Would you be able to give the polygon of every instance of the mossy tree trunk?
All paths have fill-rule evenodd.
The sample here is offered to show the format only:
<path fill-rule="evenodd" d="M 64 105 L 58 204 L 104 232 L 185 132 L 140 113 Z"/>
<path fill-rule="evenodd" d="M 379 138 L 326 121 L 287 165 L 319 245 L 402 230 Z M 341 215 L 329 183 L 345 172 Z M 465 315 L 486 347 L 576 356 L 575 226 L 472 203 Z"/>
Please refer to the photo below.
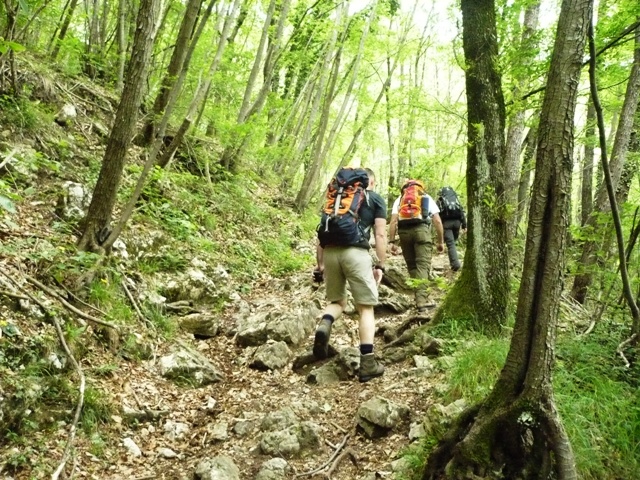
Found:
<path fill-rule="evenodd" d="M 498 53 L 495 5 L 493 0 L 469 1 L 463 0 L 461 5 L 463 17 L 463 43 L 466 65 L 466 85 L 468 120 L 468 140 L 466 173 L 469 231 L 463 269 L 459 280 L 454 286 L 440 308 L 437 317 L 442 318 L 453 316 L 471 317 L 490 330 L 496 330 L 506 322 L 509 292 L 507 200 L 505 186 L 505 106 L 498 64 Z M 464 304 L 456 305 L 456 298 L 466 298 Z"/>
<path fill-rule="evenodd" d="M 571 480 L 577 478 L 572 449 L 555 406 L 551 381 L 560 297 L 562 291 L 570 200 L 575 106 L 588 24 L 591 18 L 591 0 L 563 0 L 539 127 L 536 166 L 527 233 L 524 266 L 518 300 L 515 326 L 506 363 L 494 388 L 484 401 L 464 412 L 429 457 L 423 475 L 423 480 L 434 479 L 486 478 L 546 479 Z"/>

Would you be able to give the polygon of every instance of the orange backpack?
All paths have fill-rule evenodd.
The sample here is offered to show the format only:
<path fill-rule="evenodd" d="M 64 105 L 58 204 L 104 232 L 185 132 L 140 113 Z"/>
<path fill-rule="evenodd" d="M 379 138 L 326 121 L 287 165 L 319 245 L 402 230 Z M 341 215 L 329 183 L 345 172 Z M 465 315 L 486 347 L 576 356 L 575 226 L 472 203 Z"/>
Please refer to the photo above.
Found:
<path fill-rule="evenodd" d="M 346 246 L 359 244 L 364 240 L 368 229 L 363 229 L 360 224 L 360 211 L 363 205 L 368 202 L 367 190 L 369 179 L 366 170 L 359 168 L 342 167 L 328 185 L 320 224 L 317 231 L 321 247 L 339 245 Z"/>
<path fill-rule="evenodd" d="M 398 214 L 398 221 L 405 225 L 424 223 L 430 223 L 430 219 L 428 205 L 428 200 L 423 183 L 417 180 L 409 180 L 403 186 L 401 190 L 401 196 Z"/>

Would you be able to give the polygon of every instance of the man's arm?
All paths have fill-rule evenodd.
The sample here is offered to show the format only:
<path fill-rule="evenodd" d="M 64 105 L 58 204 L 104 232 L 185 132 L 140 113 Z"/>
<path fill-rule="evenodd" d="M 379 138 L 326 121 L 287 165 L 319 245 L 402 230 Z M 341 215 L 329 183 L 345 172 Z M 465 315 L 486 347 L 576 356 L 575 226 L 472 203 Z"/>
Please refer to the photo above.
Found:
<path fill-rule="evenodd" d="M 391 216 L 389 230 L 389 243 L 393 243 L 395 240 L 397 232 L 398 218 L 398 214 L 392 214 Z"/>
<path fill-rule="evenodd" d="M 386 218 L 376 218 L 374 222 L 375 240 L 375 245 L 376 255 L 378 259 L 378 265 L 384 268 L 386 260 L 387 243 L 386 230 Z"/>
<path fill-rule="evenodd" d="M 321 247 L 319 242 L 317 243 L 316 254 L 317 264 L 316 269 L 320 271 L 324 271 L 323 256 L 323 248 Z"/>
<path fill-rule="evenodd" d="M 439 213 L 434 213 L 432 216 L 432 223 L 435 227 L 437 234 L 438 239 L 437 248 L 438 252 L 444 252 L 444 234 L 442 221 L 440 217 Z"/>
<path fill-rule="evenodd" d="M 386 218 L 375 218 L 374 222 L 375 244 L 376 255 L 378 260 L 376 267 L 378 266 L 382 268 L 374 268 L 373 273 L 376 284 L 381 282 L 384 271 L 386 259 L 387 242 L 386 231 Z"/>

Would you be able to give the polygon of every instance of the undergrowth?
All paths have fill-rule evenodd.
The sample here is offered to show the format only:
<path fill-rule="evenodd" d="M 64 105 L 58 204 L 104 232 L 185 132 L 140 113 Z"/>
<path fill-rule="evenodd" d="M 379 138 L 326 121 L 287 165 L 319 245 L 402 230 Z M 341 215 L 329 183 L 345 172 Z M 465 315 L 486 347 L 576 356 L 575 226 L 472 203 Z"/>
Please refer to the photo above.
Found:
<path fill-rule="evenodd" d="M 121 327 L 124 333 L 115 344 L 109 344 L 108 329 L 87 329 L 54 300 L 47 303 L 50 313 L 62 323 L 65 337 L 77 361 L 84 365 L 87 382 L 79 427 L 93 455 L 101 458 L 109 441 L 102 435 L 103 427 L 114 413 L 112 401 L 95 380 L 118 375 L 120 360 L 141 361 L 152 356 L 152 339 L 173 340 L 178 327 L 176 319 L 161 306 L 146 298 L 139 300 L 138 313 L 122 286 L 128 282 L 154 289 L 153 278 L 172 279 L 192 268 L 203 268 L 216 284 L 226 287 L 218 300 L 206 307 L 221 310 L 231 292 L 249 293 L 257 280 L 284 276 L 310 267 L 313 261 L 312 238 L 317 217 L 310 215 L 301 217 L 279 199 L 278 184 L 249 174 L 210 182 L 203 176 L 193 174 L 176 160 L 169 170 L 155 170 L 148 183 L 122 236 L 130 257 L 113 256 L 106 259 L 96 254 L 78 251 L 75 245 L 82 228 L 78 220 L 64 220 L 55 207 L 63 183 L 70 179 L 91 189 L 97 178 L 101 163 L 100 148 L 87 148 L 88 138 L 59 130 L 45 106 L 0 96 L 0 125 L 10 124 L 18 141 L 37 131 L 41 151 L 22 145 L 14 150 L 3 144 L 4 156 L 13 155 L 18 161 L 0 177 L 0 223 L 5 230 L 18 233 L 1 239 L 0 257 L 22 267 L 24 272 L 57 290 L 68 300 L 90 314 Z M 73 420 L 73 407 L 78 401 L 78 382 L 74 370 L 68 365 L 53 326 L 34 304 L 21 304 L 3 295 L 0 299 L 0 429 L 0 471 L 15 474 L 46 469 L 47 453 L 42 450 L 47 435 Z M 117 201 L 123 206 L 132 191 L 142 167 L 134 160 L 126 167 Z M 101 355 L 99 365 L 91 358 L 97 352 Z"/>
<path fill-rule="evenodd" d="M 572 445 L 580 479 L 603 479 L 640 478 L 640 397 L 638 393 L 638 365 L 631 371 L 625 368 L 615 354 L 618 339 L 625 336 L 620 327 L 601 324 L 597 331 L 585 337 L 566 332 L 559 337 L 557 343 L 557 360 L 554 372 L 554 391 L 557 405 Z M 455 320 L 432 327 L 431 333 L 445 341 L 446 369 L 446 388 L 435 391 L 435 402 L 445 405 L 462 398 L 471 405 L 485 398 L 494 384 L 504 363 L 509 347 L 510 338 L 506 335 L 500 338 L 488 337 L 468 329 Z M 406 467 L 396 478 L 400 480 L 420 480 L 426 458 L 436 445 L 445 429 L 439 429 L 410 445 L 402 454 Z"/>

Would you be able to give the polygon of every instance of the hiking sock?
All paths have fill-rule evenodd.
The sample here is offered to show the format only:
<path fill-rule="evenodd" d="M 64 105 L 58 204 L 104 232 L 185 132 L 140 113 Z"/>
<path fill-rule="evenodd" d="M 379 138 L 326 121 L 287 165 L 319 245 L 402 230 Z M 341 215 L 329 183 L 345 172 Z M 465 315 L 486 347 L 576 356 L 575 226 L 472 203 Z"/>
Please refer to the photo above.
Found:
<path fill-rule="evenodd" d="M 373 354 L 373 344 L 361 344 L 360 347 L 360 351 L 361 355 Z"/>
<path fill-rule="evenodd" d="M 324 314 L 321 320 L 326 320 L 332 324 L 335 320 L 335 319 L 332 315 L 328 314 Z"/>

